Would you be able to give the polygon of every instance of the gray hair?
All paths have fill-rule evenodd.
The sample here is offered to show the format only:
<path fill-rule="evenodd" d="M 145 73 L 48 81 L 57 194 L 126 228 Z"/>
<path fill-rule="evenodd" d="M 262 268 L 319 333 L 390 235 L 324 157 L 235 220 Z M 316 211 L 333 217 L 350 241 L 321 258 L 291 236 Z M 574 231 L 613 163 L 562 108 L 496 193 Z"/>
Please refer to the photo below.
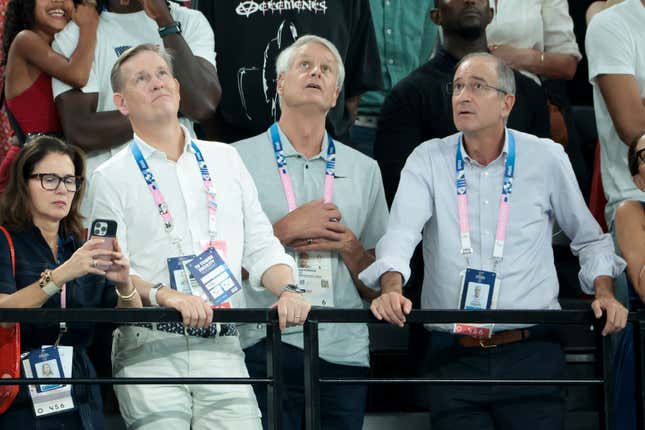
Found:
<path fill-rule="evenodd" d="M 464 63 L 469 60 L 475 58 L 482 58 L 494 62 L 497 75 L 497 87 L 508 94 L 515 95 L 516 91 L 516 85 L 514 73 L 512 68 L 499 58 L 487 52 L 479 52 L 475 53 L 472 53 L 465 56 L 460 60 L 455 69 L 456 70 Z"/>
<path fill-rule="evenodd" d="M 158 45 L 152 44 L 141 44 L 139 45 L 128 49 L 119 56 L 112 68 L 110 77 L 112 90 L 115 93 L 120 92 L 123 87 L 123 83 L 121 71 L 123 64 L 141 52 L 153 52 L 159 55 L 164 61 L 168 67 L 171 74 L 174 75 L 173 70 L 173 58 L 170 53 L 161 49 Z"/>
<path fill-rule="evenodd" d="M 343 84 L 345 76 L 345 70 L 341 55 L 333 43 L 326 39 L 315 35 L 303 35 L 296 40 L 293 44 L 283 50 L 279 55 L 276 61 L 276 76 L 279 76 L 284 73 L 293 65 L 294 57 L 298 49 L 309 43 L 318 43 L 326 47 L 331 52 L 335 59 L 337 64 L 337 88 L 340 90 Z"/>

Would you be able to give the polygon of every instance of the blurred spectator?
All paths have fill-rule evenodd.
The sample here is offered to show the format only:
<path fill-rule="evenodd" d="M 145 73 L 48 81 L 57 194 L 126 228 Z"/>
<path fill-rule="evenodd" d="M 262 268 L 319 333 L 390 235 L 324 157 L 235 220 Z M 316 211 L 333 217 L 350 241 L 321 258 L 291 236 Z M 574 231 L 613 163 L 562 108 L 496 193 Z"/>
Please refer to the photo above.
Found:
<path fill-rule="evenodd" d="M 590 184 L 590 167 L 586 164 L 581 141 L 577 133 L 564 80 L 573 80 L 579 62 L 582 57 L 574 34 L 573 21 L 569 13 L 568 0 L 490 0 L 490 5 L 494 10 L 494 18 L 486 30 L 491 53 L 502 59 L 513 68 L 532 78 L 537 83 L 543 85 L 549 101 L 550 121 L 550 138 L 564 145 L 571 161 L 584 197 L 588 195 Z"/>
<path fill-rule="evenodd" d="M 539 84 L 541 78 L 562 79 L 571 80 L 574 75 L 581 56 L 573 31 L 573 22 L 569 14 L 567 0 L 490 0 L 490 5 L 494 11 L 494 17 L 486 31 L 492 54 L 502 59 L 513 68 L 521 71 Z"/>
<path fill-rule="evenodd" d="M 116 242 L 106 250 L 103 238 L 95 238 L 83 243 L 84 236 L 78 207 L 83 194 L 84 160 L 80 150 L 53 137 L 41 136 L 28 143 L 17 156 L 7 188 L 0 198 L 0 224 L 8 229 L 15 251 L 16 269 L 13 275 L 9 245 L 4 235 L 0 233 L 0 308 L 95 308 L 100 306 L 141 307 L 141 302 L 129 278 L 129 265 Z M 0 427 L 4 429 L 66 428 L 73 429 L 103 429 L 103 414 L 99 389 L 97 385 L 75 385 L 71 393 L 75 408 L 61 413 L 36 417 L 27 385 L 21 385 L 20 391 L 9 410 L 0 416 Z M 52 324 L 21 323 L 21 351 L 32 352 L 30 359 L 35 360 L 42 346 L 55 344 L 73 348 L 72 364 L 74 377 L 82 378 L 95 377 L 95 372 L 85 350 L 91 341 L 94 325 L 86 323 Z M 60 377 L 72 377 L 66 373 Z"/>
<path fill-rule="evenodd" d="M 89 80 L 83 88 L 76 90 L 57 80 L 53 80 L 53 92 L 65 136 L 68 141 L 83 148 L 88 154 L 88 177 L 99 164 L 118 152 L 133 135 L 129 121 L 116 110 L 110 85 L 110 73 L 113 65 L 119 56 L 130 47 L 143 43 L 153 43 L 172 50 L 177 78 L 181 85 L 181 105 L 182 123 L 193 133 L 192 121 L 199 121 L 212 116 L 218 103 L 221 92 L 215 66 L 214 41 L 212 31 L 201 13 L 163 0 L 103 0 L 99 5 L 102 10 L 97 31 L 97 44 Z M 67 57 L 71 56 L 79 40 L 79 27 L 71 22 L 64 30 L 57 34 L 53 43 L 53 48 Z"/>
<path fill-rule="evenodd" d="M 11 0 L 7 6 L 3 38 L 3 64 L 6 68 L 3 95 L 6 99 L 6 109 L 12 121 L 19 145 L 12 148 L 0 166 L 0 192 L 4 189 L 9 173 L 9 168 L 19 149 L 28 135 L 41 133 L 60 134 L 61 129 L 52 94 L 51 85 L 52 76 L 62 80 L 75 87 L 83 86 L 87 82 L 95 48 L 98 17 L 94 4 L 83 4 L 75 5 L 69 0 L 56 3 L 31 0 Z M 68 58 L 54 52 L 50 46 L 55 34 L 63 29 L 71 19 L 80 26 L 81 42 Z"/>
<path fill-rule="evenodd" d="M 486 0 L 478 0 L 467 2 L 451 0 L 436 0 L 437 7 L 431 11 L 433 21 L 443 29 L 443 42 L 432 59 L 405 78 L 395 86 L 387 97 L 381 110 L 375 142 L 375 157 L 381 167 L 387 199 L 391 202 L 397 187 L 401 170 L 407 158 L 417 145 L 432 138 L 443 138 L 456 132 L 452 117 L 452 108 L 446 87 L 452 80 L 455 67 L 462 57 L 473 52 L 487 52 L 487 46 L 485 29 L 493 16 Z M 542 137 L 549 137 L 549 119 L 545 96 L 541 88 L 527 77 L 515 72 L 517 91 L 517 102 L 508 120 L 510 127 Z"/>
<path fill-rule="evenodd" d="M 363 309 L 362 294 L 374 296 L 374 292 L 358 281 L 357 275 L 373 261 L 373 249 L 385 230 L 387 219 L 387 209 L 380 174 L 375 161 L 328 136 L 325 130 L 325 116 L 334 104 L 342 86 L 344 71 L 339 53 L 329 41 L 315 36 L 303 36 L 279 55 L 276 66 L 277 92 L 280 98 L 281 112 L 279 121 L 262 134 L 234 144 L 255 181 L 262 206 L 282 243 L 295 252 L 301 286 L 305 298 L 314 306 Z M 367 324 L 324 324 L 318 329 L 321 377 L 344 376 L 367 377 L 369 368 L 369 338 Z M 292 330 L 282 335 L 282 365 L 285 378 L 284 395 L 282 400 L 283 430 L 300 430 L 305 408 L 303 335 L 302 330 Z M 367 400 L 367 386 L 356 384 L 321 385 L 321 429 L 362 430 Z M 240 337 L 250 375 L 254 377 L 267 377 L 266 326 L 246 323 L 240 329 Z M 245 288 L 245 295 L 248 308 L 269 308 L 276 299 L 268 292 Z M 264 418 L 268 410 L 265 385 L 254 387 Z M 280 174 L 275 160 L 284 160 L 286 175 Z M 282 186 L 285 176 L 291 184 Z"/>
<path fill-rule="evenodd" d="M 641 0 L 626 0 L 595 16 L 591 21 L 586 36 L 586 50 L 589 61 L 589 79 L 593 86 L 596 120 L 601 148 L 601 171 L 603 187 L 608 201 L 605 213 L 608 226 L 613 230 L 613 222 L 616 208 L 622 200 L 645 201 L 645 192 L 637 188 L 629 172 L 627 161 L 628 146 L 639 139 L 645 134 L 645 52 L 642 48 L 645 41 L 645 6 Z"/>
<path fill-rule="evenodd" d="M 218 74 L 224 91 L 218 110 L 210 127 L 216 138 L 221 141 L 232 142 L 254 136 L 267 130 L 269 126 L 279 118 L 279 108 L 276 91 L 275 61 L 279 53 L 302 35 L 311 34 L 327 38 L 337 47 L 345 65 L 346 71 L 345 83 L 335 106 L 327 116 L 327 130 L 338 140 L 349 143 L 349 130 L 354 120 L 360 95 L 366 91 L 380 89 L 381 85 L 380 64 L 368 0 L 316 0 L 306 1 L 216 0 L 199 2 L 198 6 L 210 20 L 217 40 Z"/>
<path fill-rule="evenodd" d="M 616 210 L 616 236 L 621 254 L 627 262 L 627 274 L 631 284 L 643 303 L 645 303 L 645 199 L 638 201 L 623 201 Z M 638 189 L 645 192 L 645 137 L 642 137 L 630 147 L 628 157 L 630 172 Z"/>
<path fill-rule="evenodd" d="M 379 112 L 387 94 L 398 82 L 422 64 L 429 60 L 437 41 L 438 32 L 437 27 L 431 19 L 429 11 L 434 5 L 434 0 L 370 0 L 371 10 L 379 52 L 383 82 L 383 90 L 365 92 L 361 97 L 356 120 L 351 130 L 351 146 L 372 158 L 374 155 L 374 143 Z"/>
<path fill-rule="evenodd" d="M 0 162 L 2 161 L 12 145 L 11 139 L 13 132 L 3 104 L 0 108 Z M 2 36 L 4 33 L 4 26 L 6 9 L 8 0 L 0 0 L 0 45 L 2 42 Z M 4 67 L 0 67 L 0 82 L 4 82 Z"/>

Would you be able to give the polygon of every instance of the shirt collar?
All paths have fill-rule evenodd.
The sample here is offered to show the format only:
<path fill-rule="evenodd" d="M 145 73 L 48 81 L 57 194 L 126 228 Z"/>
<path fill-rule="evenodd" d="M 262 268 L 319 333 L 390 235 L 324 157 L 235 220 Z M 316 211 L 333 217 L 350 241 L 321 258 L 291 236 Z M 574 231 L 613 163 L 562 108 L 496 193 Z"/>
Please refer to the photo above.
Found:
<path fill-rule="evenodd" d="M 280 137 L 284 155 L 286 158 L 299 156 L 305 159 L 305 156 L 295 150 L 288 138 L 281 129 L 278 124 L 278 129 Z M 317 155 L 311 158 L 311 161 L 315 159 L 320 158 L 327 161 L 328 147 L 328 136 L 327 131 L 323 137 L 323 140 L 320 153 Z M 271 141 L 270 128 L 267 132 Z"/>
<path fill-rule="evenodd" d="M 148 159 L 153 156 L 158 157 L 165 159 L 167 155 L 163 152 L 146 143 L 144 140 L 135 133 L 134 133 L 133 137 L 133 141 L 136 141 L 140 149 L 144 159 Z M 193 152 L 191 144 L 192 140 L 189 132 L 184 125 L 180 124 L 180 126 L 183 132 L 184 142 L 184 153 L 189 152 Z"/>
<path fill-rule="evenodd" d="M 460 146 L 464 159 L 472 163 L 476 163 L 476 161 L 472 159 L 466 150 L 464 146 L 463 139 L 463 133 L 459 133 L 459 138 L 458 143 Z M 505 127 L 504 140 L 504 144 L 502 149 L 502 153 L 493 161 L 493 163 L 500 159 L 502 155 L 508 155 L 508 128 Z"/>

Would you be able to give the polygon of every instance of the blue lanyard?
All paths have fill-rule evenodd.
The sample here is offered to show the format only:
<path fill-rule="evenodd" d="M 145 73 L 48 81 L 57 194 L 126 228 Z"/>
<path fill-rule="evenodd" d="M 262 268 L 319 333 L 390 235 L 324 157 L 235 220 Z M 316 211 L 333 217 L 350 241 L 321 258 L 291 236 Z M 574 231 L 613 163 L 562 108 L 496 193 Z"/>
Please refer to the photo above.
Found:
<path fill-rule="evenodd" d="M 162 218 L 166 232 L 171 233 L 174 227 L 174 220 L 171 214 L 166 201 L 159 188 L 153 173 L 150 169 L 135 138 L 130 145 L 131 152 L 152 195 L 154 201 Z M 216 213 L 217 209 L 216 196 L 209 171 L 208 167 L 200 150 L 194 141 L 191 141 L 191 146 L 193 150 L 207 195 L 207 199 L 209 220 L 209 233 L 212 244 L 216 236 Z M 179 249 L 180 238 L 176 238 L 173 240 Z"/>
<path fill-rule="evenodd" d="M 502 260 L 510 205 L 510 200 L 515 167 L 515 140 L 512 133 L 508 131 L 508 153 L 505 161 L 504 176 L 499 209 L 498 220 L 493 255 L 496 264 Z M 463 140 L 463 133 L 459 137 L 456 153 L 456 189 L 458 208 L 461 249 L 461 253 L 465 256 L 467 260 L 473 251 L 471 246 L 468 213 L 467 186 L 465 174 L 465 164 L 462 153 L 461 148 Z"/>

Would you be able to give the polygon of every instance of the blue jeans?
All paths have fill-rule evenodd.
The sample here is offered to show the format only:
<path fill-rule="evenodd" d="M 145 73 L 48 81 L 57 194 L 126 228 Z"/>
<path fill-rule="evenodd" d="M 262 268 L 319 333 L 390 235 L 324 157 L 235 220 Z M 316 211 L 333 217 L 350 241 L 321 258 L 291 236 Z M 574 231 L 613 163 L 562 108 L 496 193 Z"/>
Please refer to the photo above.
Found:
<path fill-rule="evenodd" d="M 320 389 L 321 421 L 321 429 L 336 430 L 362 430 L 367 396 L 367 385 L 321 384 Z M 304 428 L 303 422 L 304 416 L 304 355 L 302 350 L 288 344 L 282 343 L 281 355 L 283 366 L 282 370 L 284 380 L 282 406 L 282 430 L 300 430 Z M 244 350 L 246 355 L 246 363 L 250 377 L 266 377 L 266 346 L 264 340 L 257 344 Z M 369 369 L 364 367 L 336 365 L 320 359 L 320 377 L 366 377 Z M 262 422 L 264 430 L 268 428 L 267 395 L 266 385 L 258 384 L 253 386 L 262 415 Z"/>

